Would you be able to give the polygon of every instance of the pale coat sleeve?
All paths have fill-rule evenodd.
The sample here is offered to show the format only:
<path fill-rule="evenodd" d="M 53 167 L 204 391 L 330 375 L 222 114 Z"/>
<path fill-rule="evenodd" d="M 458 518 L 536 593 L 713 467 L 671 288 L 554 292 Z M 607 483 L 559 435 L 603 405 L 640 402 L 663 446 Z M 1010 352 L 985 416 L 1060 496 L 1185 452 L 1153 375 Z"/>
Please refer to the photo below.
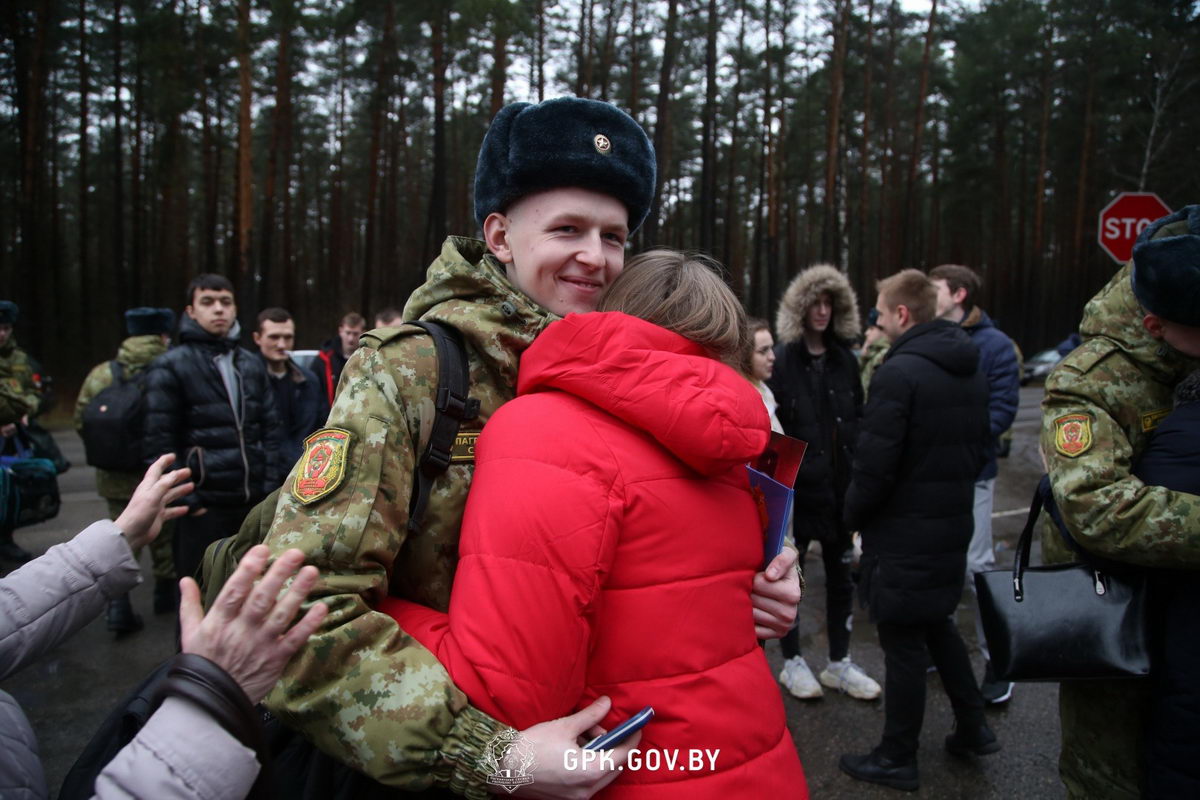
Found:
<path fill-rule="evenodd" d="M 244 797 L 249 793 L 260 768 L 253 751 L 243 745 L 197 706 L 181 698 L 168 697 L 142 728 L 134 739 L 119 752 L 96 779 L 94 796 L 100 800 L 135 798 L 153 798 L 157 800 L 227 800 Z"/>
<path fill-rule="evenodd" d="M 0 579 L 0 679 L 14 673 L 73 634 L 100 614 L 108 600 L 126 593 L 141 580 L 137 564 L 127 543 L 113 522 L 105 520 L 93 524 L 68 542 L 53 547 L 43 555 Z"/>

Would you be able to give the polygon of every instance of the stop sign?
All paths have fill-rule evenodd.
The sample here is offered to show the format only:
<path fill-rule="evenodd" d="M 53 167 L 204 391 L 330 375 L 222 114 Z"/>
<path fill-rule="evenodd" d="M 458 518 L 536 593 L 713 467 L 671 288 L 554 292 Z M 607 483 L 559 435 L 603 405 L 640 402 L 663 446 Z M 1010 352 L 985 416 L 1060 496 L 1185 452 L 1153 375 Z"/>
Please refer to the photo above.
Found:
<path fill-rule="evenodd" d="M 1098 239 L 1100 246 L 1117 262 L 1123 264 L 1131 258 L 1133 246 L 1139 233 L 1152 222 L 1171 213 L 1170 209 L 1155 193 L 1126 192 L 1120 194 L 1099 213 Z"/>

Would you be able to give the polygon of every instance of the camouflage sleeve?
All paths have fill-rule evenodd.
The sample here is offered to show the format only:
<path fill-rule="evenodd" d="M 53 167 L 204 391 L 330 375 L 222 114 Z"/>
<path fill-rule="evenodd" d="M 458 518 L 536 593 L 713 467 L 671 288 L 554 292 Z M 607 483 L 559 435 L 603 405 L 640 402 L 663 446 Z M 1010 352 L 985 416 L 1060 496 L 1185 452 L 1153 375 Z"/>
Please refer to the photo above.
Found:
<path fill-rule="evenodd" d="M 1 378 L 0 383 L 0 425 L 8 425 L 16 422 L 26 415 L 32 413 L 37 406 L 37 397 L 24 392 L 18 380 L 11 378 Z"/>
<path fill-rule="evenodd" d="M 417 379 L 413 363 L 390 359 L 372 347 L 363 347 L 347 363 L 326 427 L 350 432 L 343 482 L 332 494 L 304 505 L 295 496 L 295 482 L 309 458 L 307 452 L 284 485 L 267 543 L 275 553 L 297 546 L 322 573 L 310 599 L 324 601 L 331 609 L 322 626 L 290 664 L 266 702 L 273 711 L 322 750 L 384 784 L 412 791 L 440 784 L 469 797 L 484 797 L 487 771 L 480 762 L 488 740 L 509 728 L 471 707 L 436 658 L 373 606 L 387 593 L 395 559 L 404 542 L 415 459 L 403 394 Z M 431 373 L 436 375 L 436 361 L 430 346 Z"/>
<path fill-rule="evenodd" d="M 83 422 L 83 412 L 89 402 L 112 382 L 111 370 L 107 361 L 91 369 L 81 388 L 75 404 L 74 415 L 74 427 L 78 432 L 82 432 Z"/>
<path fill-rule="evenodd" d="M 1113 381 L 1100 382 L 1091 376 L 1062 365 L 1048 377 L 1043 405 L 1042 447 L 1055 498 L 1070 533 L 1087 550 L 1105 558 L 1152 567 L 1200 568 L 1200 497 L 1145 484 L 1133 475 L 1134 446 L 1116 416 L 1122 412 L 1102 397 L 1096 386 L 1112 387 Z M 1044 536 L 1044 553 L 1050 561 L 1072 560 L 1070 552 L 1057 536 Z"/>

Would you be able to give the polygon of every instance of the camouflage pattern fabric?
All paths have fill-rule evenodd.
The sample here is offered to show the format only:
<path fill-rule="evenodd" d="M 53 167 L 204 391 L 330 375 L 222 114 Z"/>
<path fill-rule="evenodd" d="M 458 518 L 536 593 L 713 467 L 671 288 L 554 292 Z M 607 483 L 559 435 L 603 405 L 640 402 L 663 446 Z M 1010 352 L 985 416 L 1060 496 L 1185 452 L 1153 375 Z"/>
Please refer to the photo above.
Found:
<path fill-rule="evenodd" d="M 116 359 L 123 367 L 126 378 L 143 371 L 153 359 L 167 351 L 167 346 L 158 334 L 127 337 L 119 347 Z M 142 478 L 142 472 L 133 473 L 105 470 L 96 468 L 97 491 L 105 500 L 128 501 Z M 74 426 L 77 432 L 82 432 L 83 412 L 90 401 L 113 382 L 109 361 L 104 361 L 93 368 L 86 377 L 76 401 L 74 411 Z"/>
<path fill-rule="evenodd" d="M 884 359 L 891 346 L 891 340 L 885 335 L 881 335 L 870 344 L 864 348 L 859 357 L 860 363 L 859 369 L 864 393 L 864 404 L 868 393 L 871 380 L 875 372 Z"/>
<path fill-rule="evenodd" d="M 36 395 L 27 392 L 19 380 L 6 373 L 2 364 L 0 364 L 0 426 L 18 422 L 24 416 L 31 413 L 37 408 L 38 400 Z"/>
<path fill-rule="evenodd" d="M 1048 376 L 1042 410 L 1041 446 L 1058 506 L 1073 537 L 1090 552 L 1109 559 L 1146 566 L 1200 567 L 1200 497 L 1145 485 L 1130 473 L 1159 420 L 1171 409 L 1174 385 L 1200 364 L 1147 335 L 1141 327 L 1142 314 L 1130 286 L 1131 265 L 1127 265 L 1087 304 L 1080 330 L 1085 340 Z M 1060 773 L 1071 797 L 1132 798 L 1141 796 L 1142 746 L 1148 689 L 1145 681 L 1063 682 L 1060 692 L 1062 735 Z M 1043 555 L 1048 564 L 1076 560 L 1050 522 L 1043 527 Z"/>
<path fill-rule="evenodd" d="M 432 340 L 417 328 L 406 326 L 373 331 L 346 365 L 326 426 L 351 432 L 344 481 L 333 494 L 305 505 L 292 492 L 297 469 L 283 486 L 266 541 L 275 553 L 298 546 L 322 574 L 309 600 L 325 600 L 331 610 L 322 627 L 292 661 L 266 702 L 273 712 L 324 751 L 382 783 L 414 792 L 437 785 L 471 797 L 484 797 L 487 769 L 481 762 L 488 740 L 509 728 L 471 707 L 436 658 L 403 632 L 390 617 L 371 609 L 388 592 L 445 611 L 457 562 L 459 530 L 474 464 L 454 463 L 435 482 L 420 532 L 410 536 L 406 529 L 414 466 L 432 420 L 438 361 Z M 463 431 L 479 430 L 500 405 L 513 397 L 520 354 L 554 316 L 517 291 L 480 241 L 451 237 L 404 309 L 405 319 L 438 320 L 461 331 L 468 356 L 472 395 L 481 402 L 480 418 L 462 426 Z M 253 513 L 245 525 L 261 525 Z"/>
<path fill-rule="evenodd" d="M 0 350 L 0 379 L 9 382 L 4 396 L 14 399 L 23 407 L 29 404 L 25 401 L 30 397 L 34 398 L 34 408 L 17 415 L 18 419 L 26 414 L 33 416 L 41 410 L 41 405 L 45 399 L 42 387 L 40 365 L 18 346 L 15 337 L 11 337 Z"/>

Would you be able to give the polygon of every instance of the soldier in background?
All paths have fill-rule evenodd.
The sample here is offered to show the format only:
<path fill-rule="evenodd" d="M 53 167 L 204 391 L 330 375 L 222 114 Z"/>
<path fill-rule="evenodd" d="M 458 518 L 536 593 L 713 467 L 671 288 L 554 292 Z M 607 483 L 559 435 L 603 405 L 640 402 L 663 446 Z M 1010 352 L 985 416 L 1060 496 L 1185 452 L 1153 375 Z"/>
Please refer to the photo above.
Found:
<path fill-rule="evenodd" d="M 404 319 L 402 311 L 393 307 L 387 307 L 377 312 L 374 319 L 374 328 L 392 327 L 397 326 L 403 323 Z"/>
<path fill-rule="evenodd" d="M 15 433 L 17 424 L 38 409 L 39 397 L 33 386 L 27 379 L 16 353 L 25 354 L 17 348 L 11 334 L 19 312 L 15 303 L 0 300 L 0 431 L 4 431 L 5 436 Z M 0 521 L 0 561 L 23 563 L 32 559 L 32 555 L 13 541 L 13 521 L 6 518 Z"/>
<path fill-rule="evenodd" d="M 1145 484 L 1131 473 L 1160 421 L 1170 413 L 1175 385 L 1200 365 L 1200 205 L 1191 205 L 1152 224 L 1139 235 L 1131 261 L 1086 305 L 1080 329 L 1084 341 L 1053 370 L 1046 382 L 1041 443 L 1055 499 L 1068 531 L 1079 546 L 1102 558 L 1141 566 L 1192 569 L 1200 568 L 1200 497 Z M 1060 693 L 1062 740 L 1059 771 L 1070 798 L 1135 798 L 1143 796 L 1144 725 L 1149 708 L 1149 684 L 1144 681 L 1076 681 L 1062 683 Z M 1051 524 L 1043 533 L 1043 556 L 1050 563 L 1077 560 Z"/>
<path fill-rule="evenodd" d="M 155 358 L 166 352 L 175 320 L 175 314 L 171 309 L 142 307 L 127 310 L 124 315 L 127 336 L 120 345 L 113 361 L 105 361 L 95 366 L 86 377 L 76 401 L 74 415 L 74 427 L 82 436 L 84 429 L 84 411 L 94 398 L 114 382 L 112 363 L 116 362 L 124 380 L 133 379 L 144 371 Z M 177 591 L 172 550 L 173 521 L 167 521 L 149 547 L 155 580 L 153 606 L 155 614 L 172 613 L 177 605 Z M 95 471 L 97 492 L 107 502 L 109 519 L 118 519 L 143 478 L 144 470 L 122 471 L 96 467 Z M 128 594 L 109 601 L 106 619 L 107 629 L 119 636 L 139 630 L 143 627 L 142 618 L 134 612 Z M 140 452 L 141 442 L 130 442 L 128 446 Z M 135 560 L 140 559 L 140 549 L 134 551 Z"/>
<path fill-rule="evenodd" d="M 882 362 L 891 345 L 891 340 L 878 324 L 878 309 L 872 308 L 867 312 L 863 346 L 859 356 L 859 372 L 864 394 L 864 402 L 866 401 L 872 377 Z"/>
<path fill-rule="evenodd" d="M 365 327 L 365 320 L 362 315 L 356 312 L 349 312 L 341 318 L 335 336 L 327 340 L 322 344 L 318 354 L 318 361 L 315 366 L 319 371 L 318 377 L 322 384 L 328 404 L 332 406 L 340 377 L 348 359 L 357 349 Z"/>

